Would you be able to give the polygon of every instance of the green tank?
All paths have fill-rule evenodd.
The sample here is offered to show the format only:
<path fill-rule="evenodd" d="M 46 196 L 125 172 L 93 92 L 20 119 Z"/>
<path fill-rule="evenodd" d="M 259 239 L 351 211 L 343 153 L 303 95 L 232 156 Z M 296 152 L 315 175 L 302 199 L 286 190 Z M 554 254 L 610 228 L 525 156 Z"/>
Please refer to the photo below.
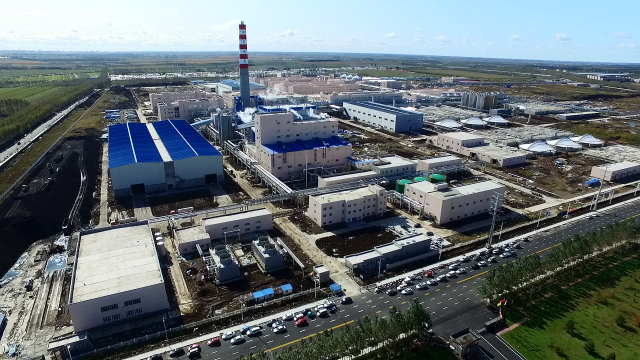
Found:
<path fill-rule="evenodd" d="M 440 174 L 433 174 L 429 176 L 431 182 L 436 183 L 441 183 L 446 182 L 446 175 Z"/>
<path fill-rule="evenodd" d="M 405 186 L 412 183 L 412 181 L 408 179 L 401 179 L 396 182 L 396 192 L 401 193 L 399 194 L 404 194 Z"/>
<path fill-rule="evenodd" d="M 414 180 L 412 181 L 416 182 L 429 181 L 429 178 L 425 177 L 416 177 L 412 179 Z"/>

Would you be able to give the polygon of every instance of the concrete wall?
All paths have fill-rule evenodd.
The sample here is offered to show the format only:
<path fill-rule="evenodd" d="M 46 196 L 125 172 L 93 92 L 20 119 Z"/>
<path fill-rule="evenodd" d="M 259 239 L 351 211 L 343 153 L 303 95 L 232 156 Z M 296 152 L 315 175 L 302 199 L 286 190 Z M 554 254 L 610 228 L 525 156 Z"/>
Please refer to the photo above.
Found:
<path fill-rule="evenodd" d="M 219 156 L 199 156 L 178 160 L 174 162 L 175 175 L 183 180 L 188 180 L 204 178 L 205 175 L 216 174 L 219 182 L 224 181 L 223 160 L 221 154 Z M 176 179 L 177 183 L 180 179 Z"/>
<path fill-rule="evenodd" d="M 152 163 L 135 163 L 109 169 L 109 173 L 111 178 L 112 187 L 114 190 L 125 189 L 130 189 L 131 185 L 143 183 L 146 185 L 165 184 L 166 180 L 164 168 L 164 163 L 160 162 L 154 162 Z"/>
<path fill-rule="evenodd" d="M 125 322 L 136 318 L 142 315 L 149 314 L 160 311 L 168 310 L 169 306 L 164 283 L 160 283 L 151 286 L 108 296 L 76 303 L 69 304 L 69 311 L 75 331 L 77 332 L 105 325 L 111 325 L 117 322 Z M 113 310 L 102 312 L 100 308 L 117 303 L 118 308 Z M 123 302 L 140 298 L 140 303 L 135 304 L 125 307 Z M 141 313 L 128 315 L 127 312 L 136 310 L 137 309 L 142 309 Z M 105 321 L 104 317 L 120 316 L 119 318 Z"/>

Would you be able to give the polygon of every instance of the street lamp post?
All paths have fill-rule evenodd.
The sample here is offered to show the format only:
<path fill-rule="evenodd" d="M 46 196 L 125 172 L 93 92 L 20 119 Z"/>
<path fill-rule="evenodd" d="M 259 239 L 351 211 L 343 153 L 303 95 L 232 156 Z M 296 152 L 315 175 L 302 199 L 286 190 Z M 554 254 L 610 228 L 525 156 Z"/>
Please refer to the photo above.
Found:
<path fill-rule="evenodd" d="M 543 210 L 541 209 L 539 212 L 539 216 L 537 224 L 536 229 L 538 229 L 541 219 L 541 214 Z"/>
<path fill-rule="evenodd" d="M 604 179 L 605 179 L 607 170 L 608 170 L 609 165 L 608 163 L 605 167 L 605 170 L 602 178 L 600 182 L 600 186 L 598 192 L 596 196 L 595 202 L 593 210 L 595 211 L 597 210 L 598 202 L 602 190 Z"/>
<path fill-rule="evenodd" d="M 498 241 L 500 241 L 503 228 L 504 222 L 502 222 L 500 227 L 500 231 Z"/>
<path fill-rule="evenodd" d="M 165 317 L 163 317 L 163 323 L 165 335 L 166 340 L 170 349 L 171 349 L 171 345 L 169 343 L 168 339 L 168 335 L 166 326 Z"/>

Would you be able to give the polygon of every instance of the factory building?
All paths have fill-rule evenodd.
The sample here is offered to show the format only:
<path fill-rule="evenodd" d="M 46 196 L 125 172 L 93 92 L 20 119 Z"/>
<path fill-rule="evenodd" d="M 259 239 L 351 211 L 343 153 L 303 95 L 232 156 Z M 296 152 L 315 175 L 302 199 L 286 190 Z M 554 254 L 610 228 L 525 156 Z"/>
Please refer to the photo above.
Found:
<path fill-rule="evenodd" d="M 457 153 L 464 154 L 464 148 L 468 148 L 473 147 L 482 146 L 486 143 L 484 137 L 464 132 L 453 132 L 451 133 L 442 133 L 437 136 L 435 145 L 446 150 L 449 150 Z"/>
<path fill-rule="evenodd" d="M 152 110 L 157 113 L 158 108 L 158 104 L 162 103 L 169 104 L 181 100 L 197 100 L 213 98 L 217 97 L 216 94 L 209 92 L 205 92 L 197 90 L 192 91 L 182 92 L 158 93 L 150 93 L 149 96 L 151 107 Z"/>
<path fill-rule="evenodd" d="M 211 244 L 211 239 L 208 233 L 203 228 L 201 225 L 173 230 L 178 247 L 178 251 L 181 256 L 196 253 L 198 252 L 197 248 L 198 244 L 203 251 L 210 249 Z"/>
<path fill-rule="evenodd" d="M 559 120 L 568 121 L 573 121 L 589 119 L 597 118 L 601 116 L 602 115 L 598 112 L 580 112 L 576 113 L 569 113 L 559 114 L 555 115 L 555 118 Z"/>
<path fill-rule="evenodd" d="M 397 103 L 399 104 L 403 102 L 403 93 L 399 92 L 383 91 L 366 91 L 364 92 L 345 92 L 325 94 L 321 94 L 315 97 L 319 100 L 331 104 L 343 106 L 344 102 L 355 102 L 370 101 L 378 103 L 389 104 Z"/>
<path fill-rule="evenodd" d="M 441 157 L 433 158 L 430 159 L 418 160 L 417 165 L 416 171 L 426 171 L 445 166 L 462 164 L 463 163 L 462 159 L 456 156 L 445 156 Z"/>
<path fill-rule="evenodd" d="M 387 244 L 377 246 L 370 250 L 355 254 L 349 255 L 345 257 L 345 265 L 352 270 L 355 275 L 371 275 L 388 270 L 433 256 L 438 256 L 438 250 L 431 247 L 431 238 L 423 234 L 418 234 L 401 238 Z"/>
<path fill-rule="evenodd" d="M 222 285 L 230 283 L 242 279 L 242 274 L 240 270 L 239 263 L 232 250 L 227 245 L 219 244 L 209 249 L 209 253 L 213 262 L 213 275 L 217 284 Z"/>
<path fill-rule="evenodd" d="M 327 226 L 360 220 L 364 218 L 382 215 L 386 209 L 386 192 L 384 188 L 378 185 L 369 185 L 369 186 L 354 190 L 349 190 L 314 196 L 309 196 L 309 205 L 306 214 L 311 220 L 320 226 Z"/>
<path fill-rule="evenodd" d="M 224 108 L 224 103 L 222 97 L 209 97 L 211 98 L 199 99 L 177 100 L 173 102 L 169 103 L 162 102 L 158 103 L 157 108 L 158 120 L 184 119 L 188 121 L 191 121 L 199 117 L 209 116 L 213 112 L 220 108 Z"/>
<path fill-rule="evenodd" d="M 345 183 L 375 178 L 381 175 L 373 171 L 358 171 L 356 172 L 344 173 L 325 176 L 324 175 L 318 176 L 318 188 L 325 187 Z"/>
<path fill-rule="evenodd" d="M 109 126 L 108 150 L 109 154 L 109 173 L 113 190 L 116 197 L 142 193 L 150 193 L 199 186 L 224 180 L 222 155 L 188 123 L 183 120 L 168 120 L 148 124 L 136 123 L 128 123 Z"/>
<path fill-rule="evenodd" d="M 454 221 L 463 220 L 470 217 L 487 213 L 491 206 L 491 199 L 497 192 L 502 196 L 505 190 L 504 185 L 489 181 L 481 182 L 454 188 L 449 188 L 446 183 L 435 184 L 427 181 L 423 181 L 405 185 L 404 195 L 422 205 L 422 214 L 429 216 L 436 224 L 442 224 Z"/>
<path fill-rule="evenodd" d="M 367 101 L 362 102 L 350 103 L 351 102 L 344 103 L 344 107 L 350 117 L 355 120 L 392 132 L 421 131 L 423 124 L 423 114 L 418 112 L 410 111 L 405 109 Z"/>
<path fill-rule="evenodd" d="M 252 210 L 234 214 L 206 218 L 202 220 L 202 225 L 205 232 L 209 235 L 210 239 L 232 238 L 236 238 L 249 233 L 256 232 L 260 232 L 272 229 L 272 225 L 273 217 L 271 213 L 267 208 Z"/>
<path fill-rule="evenodd" d="M 508 150 L 503 148 L 490 145 L 465 149 L 467 152 L 465 155 L 478 160 L 491 164 L 503 167 L 506 167 L 526 164 L 527 155 L 519 151 Z"/>
<path fill-rule="evenodd" d="M 600 73 L 597 73 L 593 74 L 587 74 L 587 78 L 602 81 L 612 81 L 627 82 L 631 82 L 632 80 L 631 76 L 627 73 L 613 74 Z"/>
<path fill-rule="evenodd" d="M 462 94 L 461 102 L 461 106 L 466 108 L 473 109 L 479 111 L 487 111 L 494 108 L 498 107 L 498 101 L 499 97 L 497 93 L 488 93 L 470 92 L 466 92 Z"/>
<path fill-rule="evenodd" d="M 80 232 L 77 243 L 70 290 L 68 309 L 75 331 L 78 332 L 113 323 L 135 320 L 141 316 L 169 310 L 169 305 L 153 235 L 146 221 L 109 228 L 94 229 Z"/>
<path fill-rule="evenodd" d="M 286 268 L 283 255 L 275 241 L 268 236 L 262 236 L 251 242 L 253 253 L 261 269 L 267 273 L 279 270 Z"/>
<path fill-rule="evenodd" d="M 338 119 L 315 119 L 295 121 L 292 112 L 280 113 L 256 114 L 254 118 L 256 142 L 253 149 L 247 147 L 247 151 L 262 167 L 281 180 L 301 178 L 305 169 L 314 169 L 347 168 L 347 158 L 352 155 L 352 148 L 351 143 L 337 136 L 338 130 Z"/>
<path fill-rule="evenodd" d="M 592 177 L 608 181 L 615 181 L 619 180 L 636 175 L 640 173 L 640 164 L 633 162 L 626 161 L 618 163 L 592 167 L 591 174 Z"/>
<path fill-rule="evenodd" d="M 372 170 L 373 171 L 381 176 L 387 176 L 400 175 L 406 173 L 415 173 L 417 168 L 417 162 L 399 156 L 393 155 L 389 155 L 387 156 L 383 156 L 377 159 L 377 161 L 373 162 L 371 166 Z"/>

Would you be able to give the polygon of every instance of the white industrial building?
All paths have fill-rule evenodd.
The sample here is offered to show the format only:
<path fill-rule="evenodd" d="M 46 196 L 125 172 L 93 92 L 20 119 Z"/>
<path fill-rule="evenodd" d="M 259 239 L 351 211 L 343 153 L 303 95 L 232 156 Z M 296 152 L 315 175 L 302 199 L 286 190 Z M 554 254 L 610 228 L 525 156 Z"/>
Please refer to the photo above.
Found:
<path fill-rule="evenodd" d="M 109 173 L 113 190 L 116 197 L 140 193 L 150 193 L 198 186 L 223 181 L 224 177 L 221 153 L 215 148 L 184 120 L 168 120 L 148 124 L 138 123 L 128 123 L 109 126 L 108 152 L 109 162 Z"/>
<path fill-rule="evenodd" d="M 69 311 L 75 332 L 78 332 L 117 322 L 129 321 L 143 315 L 169 310 L 169 303 L 152 233 L 146 222 L 140 222 L 109 228 L 105 228 L 83 231 L 79 235 L 76 250 L 69 297 Z"/>
<path fill-rule="evenodd" d="M 597 166 L 592 167 L 591 174 L 592 177 L 608 181 L 614 181 L 639 174 L 640 172 L 640 164 L 633 162 L 625 161 L 619 163 Z"/>
<path fill-rule="evenodd" d="M 338 174 L 326 176 L 318 176 L 318 187 L 325 187 L 339 184 L 352 182 L 361 180 L 365 180 L 374 178 L 382 176 L 374 171 L 359 171 L 357 172 L 352 172 L 344 174 Z"/>
<path fill-rule="evenodd" d="M 267 208 L 247 211 L 239 213 L 208 218 L 202 220 L 203 229 L 208 233 L 210 238 L 214 239 L 238 237 L 253 232 L 260 232 L 272 229 L 273 216 Z"/>
<path fill-rule="evenodd" d="M 199 117 L 207 117 L 218 109 L 224 108 L 224 102 L 222 97 L 213 97 L 209 98 L 197 99 L 178 100 L 168 103 L 162 102 L 158 103 L 157 108 L 158 120 L 163 121 L 161 120 L 181 119 L 191 121 Z"/>
<path fill-rule="evenodd" d="M 417 164 L 416 162 L 396 155 L 390 155 L 381 157 L 371 165 L 372 171 L 373 171 L 381 176 L 386 176 L 399 175 L 405 173 L 416 173 Z"/>
<path fill-rule="evenodd" d="M 387 103 L 385 104 L 400 103 L 403 101 L 403 93 L 391 91 L 367 91 L 363 92 L 345 92 L 321 94 L 315 97 L 319 100 L 337 105 L 342 105 L 346 102 L 372 101 L 378 103 Z"/>
<path fill-rule="evenodd" d="M 502 196 L 505 190 L 505 186 L 494 182 L 488 181 L 471 184 L 450 189 L 446 183 L 435 184 L 427 181 L 422 181 L 405 185 L 404 195 L 416 202 L 421 204 L 422 208 L 421 214 L 429 216 L 435 223 L 440 224 L 464 219 L 481 214 L 487 213 L 491 206 L 491 198 L 497 193 Z"/>
<path fill-rule="evenodd" d="M 431 170 L 437 168 L 445 166 L 462 164 L 463 163 L 462 159 L 456 156 L 446 156 L 427 159 L 422 160 L 418 160 L 416 171 L 422 171 Z"/>
<path fill-rule="evenodd" d="M 353 119 L 394 133 L 398 132 L 421 131 L 423 124 L 423 115 L 422 113 L 368 101 L 361 102 L 348 102 L 343 105 L 349 116 Z"/>
<path fill-rule="evenodd" d="M 149 96 L 151 107 L 154 112 L 157 112 L 157 108 L 158 104 L 163 103 L 169 104 L 181 100 L 196 100 L 201 99 L 214 98 L 218 96 L 211 92 L 204 92 L 195 90 L 193 91 L 178 92 L 164 93 L 150 93 Z"/>
<path fill-rule="evenodd" d="M 325 226 L 338 224 L 360 220 L 367 217 L 382 215 L 386 209 L 386 192 L 384 188 L 378 185 L 369 185 L 369 186 L 354 190 L 349 190 L 320 195 L 314 196 L 309 196 L 309 205 L 306 214 L 310 219 L 320 226 Z"/>
<path fill-rule="evenodd" d="M 252 158 L 256 159 L 261 166 L 280 180 L 300 179 L 305 169 L 318 169 L 347 168 L 347 158 L 352 155 L 352 145 L 347 141 L 338 137 L 338 119 L 316 119 L 295 121 L 292 112 L 277 112 L 279 113 L 255 114 L 255 145 L 247 145 L 247 152 Z"/>
<path fill-rule="evenodd" d="M 279 270 L 286 268 L 283 255 L 275 241 L 268 236 L 261 236 L 251 243 L 254 256 L 262 270 L 267 273 Z"/>
<path fill-rule="evenodd" d="M 437 136 L 435 145 L 441 148 L 462 154 L 464 148 L 482 146 L 486 143 L 484 137 L 477 135 L 469 133 L 463 132 L 453 132 L 451 133 L 442 133 Z"/>
<path fill-rule="evenodd" d="M 491 145 L 486 143 L 484 137 L 474 134 L 463 132 L 455 132 L 451 133 L 445 133 L 439 134 L 435 139 L 434 145 L 453 152 L 475 159 L 499 166 L 513 166 L 526 163 L 527 154 L 520 151 L 512 151 Z"/>
<path fill-rule="evenodd" d="M 345 256 L 345 265 L 358 275 L 375 274 L 414 262 L 432 256 L 437 256 L 438 251 L 431 247 L 431 238 L 423 234 L 417 234 L 398 239 L 390 243 L 374 247 L 373 249 L 359 253 Z"/>

